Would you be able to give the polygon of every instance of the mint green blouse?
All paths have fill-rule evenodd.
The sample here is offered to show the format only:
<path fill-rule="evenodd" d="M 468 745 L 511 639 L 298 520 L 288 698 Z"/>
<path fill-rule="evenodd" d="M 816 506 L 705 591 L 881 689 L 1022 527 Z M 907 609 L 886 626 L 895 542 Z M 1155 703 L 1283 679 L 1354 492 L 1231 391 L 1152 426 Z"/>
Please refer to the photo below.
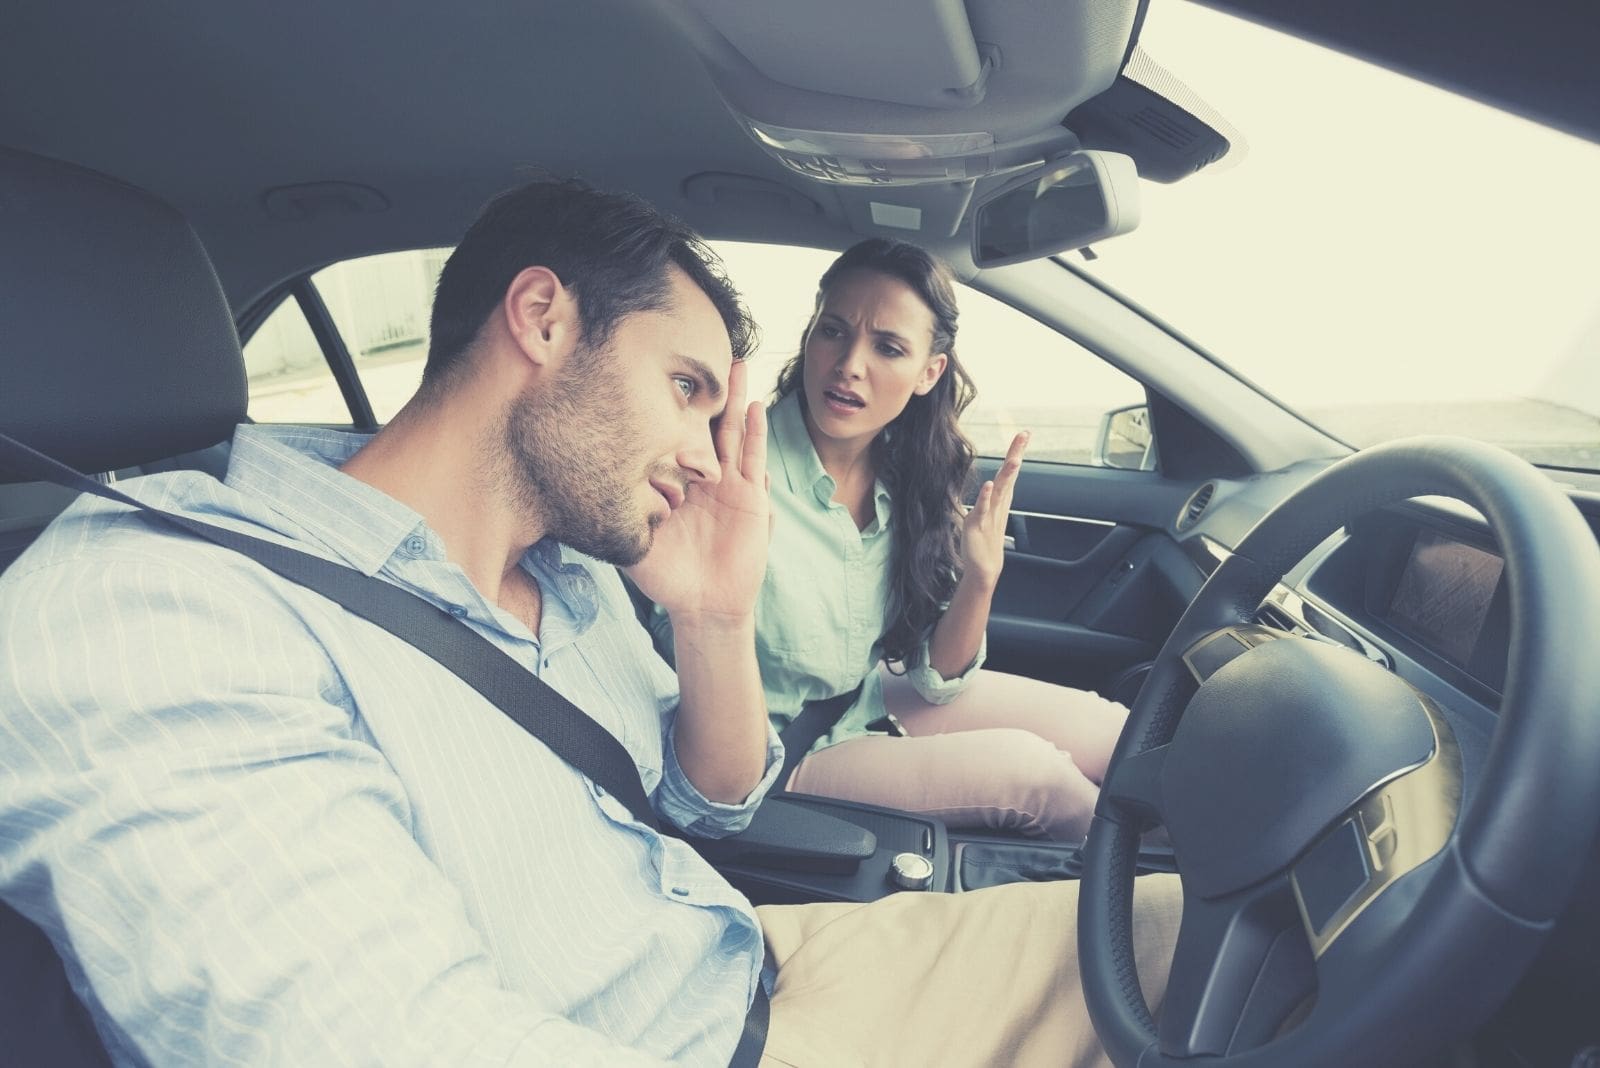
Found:
<path fill-rule="evenodd" d="M 774 520 L 767 569 L 757 606 L 756 648 L 769 716 L 779 731 L 810 701 L 845 693 L 864 681 L 860 697 L 814 750 L 867 733 L 866 726 L 885 714 L 879 665 L 889 591 L 891 495 L 880 480 L 875 487 L 873 520 L 860 531 L 846 506 L 831 501 L 837 485 L 825 470 L 807 432 L 797 394 L 790 394 L 769 408 L 768 459 Z M 941 704 L 955 698 L 984 661 L 984 646 L 964 675 L 947 680 L 928 664 L 929 650 L 926 640 L 906 664 L 910 681 L 925 700 Z M 650 619 L 658 647 L 671 656 L 670 622 L 658 606 Z"/>

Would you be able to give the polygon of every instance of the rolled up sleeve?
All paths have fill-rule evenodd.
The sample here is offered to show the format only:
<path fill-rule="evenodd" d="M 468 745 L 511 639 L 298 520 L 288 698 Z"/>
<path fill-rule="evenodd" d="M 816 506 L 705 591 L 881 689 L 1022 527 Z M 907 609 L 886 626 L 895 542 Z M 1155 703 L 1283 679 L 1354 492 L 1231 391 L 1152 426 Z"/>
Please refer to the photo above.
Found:
<path fill-rule="evenodd" d="M 987 650 L 987 635 L 980 640 L 979 648 L 972 662 L 964 672 L 956 677 L 947 679 L 931 666 L 931 637 L 923 641 L 907 665 L 907 677 L 915 689 L 922 698 L 932 704 L 944 704 L 950 702 L 962 692 L 985 662 Z"/>
<path fill-rule="evenodd" d="M 686 832 L 699 837 L 716 838 L 738 833 L 748 826 L 756 809 L 775 783 L 784 761 L 783 745 L 771 723 L 767 724 L 766 764 L 762 778 L 746 798 L 738 804 L 721 803 L 704 798 L 678 762 L 672 737 L 676 724 L 675 714 L 669 721 L 663 746 L 663 776 L 655 798 L 656 810 L 665 819 Z"/>

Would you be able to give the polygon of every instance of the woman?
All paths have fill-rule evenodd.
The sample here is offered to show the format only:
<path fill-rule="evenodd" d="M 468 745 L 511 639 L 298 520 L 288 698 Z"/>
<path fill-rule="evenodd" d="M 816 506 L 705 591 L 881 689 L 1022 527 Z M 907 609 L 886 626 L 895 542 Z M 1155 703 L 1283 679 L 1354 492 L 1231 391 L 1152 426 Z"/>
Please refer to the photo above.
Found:
<path fill-rule="evenodd" d="M 757 648 L 769 712 L 780 732 L 807 703 L 860 691 L 844 712 L 795 767 L 786 788 L 937 816 L 953 827 L 1007 828 L 1063 840 L 1082 838 L 1126 710 L 1093 694 L 981 669 L 990 603 L 1003 564 L 1005 525 L 1028 435 L 1017 435 L 996 478 L 982 486 L 970 511 L 960 505 L 974 455 L 957 422 L 975 392 L 954 351 L 957 311 L 950 271 L 925 251 L 901 242 L 873 238 L 848 249 L 825 271 L 801 350 L 781 373 L 769 415 L 769 466 L 774 524 L 768 567 L 757 611 Z"/>

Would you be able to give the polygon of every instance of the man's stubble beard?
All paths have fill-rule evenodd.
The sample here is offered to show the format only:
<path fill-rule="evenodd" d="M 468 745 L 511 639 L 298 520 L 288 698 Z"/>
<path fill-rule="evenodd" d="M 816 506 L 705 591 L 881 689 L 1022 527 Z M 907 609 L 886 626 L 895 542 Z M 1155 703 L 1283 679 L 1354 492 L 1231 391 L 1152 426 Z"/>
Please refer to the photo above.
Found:
<path fill-rule="evenodd" d="M 556 378 L 542 387 L 528 389 L 510 407 L 505 421 L 504 446 L 509 469 L 504 475 L 520 505 L 541 519 L 545 534 L 585 554 L 621 567 L 637 563 L 648 552 L 659 517 L 642 515 L 635 492 L 645 476 L 630 447 L 634 420 L 626 408 L 618 355 L 580 343 Z"/>

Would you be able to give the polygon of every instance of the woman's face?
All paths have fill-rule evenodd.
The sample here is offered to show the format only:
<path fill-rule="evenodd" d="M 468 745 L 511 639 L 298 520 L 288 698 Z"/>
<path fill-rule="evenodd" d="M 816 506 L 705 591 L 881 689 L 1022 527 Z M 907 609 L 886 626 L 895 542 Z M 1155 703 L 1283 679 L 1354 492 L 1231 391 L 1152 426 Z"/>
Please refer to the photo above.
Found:
<path fill-rule="evenodd" d="M 926 394 L 936 384 L 948 361 L 947 354 L 931 352 L 936 316 L 914 289 L 900 279 L 865 268 L 843 272 L 828 289 L 807 331 L 804 349 L 803 380 L 811 430 L 814 440 L 865 446 L 903 411 L 912 396 Z"/>

